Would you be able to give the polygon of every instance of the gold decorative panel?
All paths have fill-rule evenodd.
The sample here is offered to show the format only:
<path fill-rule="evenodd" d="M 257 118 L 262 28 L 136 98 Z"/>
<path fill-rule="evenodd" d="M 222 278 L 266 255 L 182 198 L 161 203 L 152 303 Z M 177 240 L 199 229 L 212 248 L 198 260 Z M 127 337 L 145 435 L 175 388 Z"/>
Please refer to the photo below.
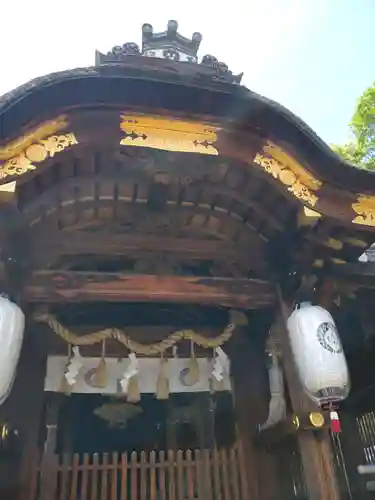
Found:
<path fill-rule="evenodd" d="M 267 144 L 263 149 L 263 151 L 266 155 L 271 157 L 286 167 L 288 167 L 298 177 L 299 181 L 305 185 L 313 191 L 317 190 L 322 186 L 322 182 L 314 177 L 310 172 L 296 161 L 296 159 L 291 156 L 283 150 L 276 145 L 268 141 Z"/>
<path fill-rule="evenodd" d="M 271 157 L 258 153 L 253 161 L 264 169 L 264 171 L 271 175 L 285 186 L 288 191 L 294 196 L 303 202 L 308 204 L 313 207 L 315 206 L 318 200 L 318 196 L 313 191 L 313 189 L 318 189 L 318 180 L 314 188 L 307 186 L 298 174 L 292 170 L 292 168 Z"/>
<path fill-rule="evenodd" d="M 131 115 L 123 114 L 121 117 L 120 129 L 127 135 L 120 141 L 120 145 L 152 148 L 176 152 L 189 152 L 212 155 L 217 155 L 218 151 L 213 145 L 217 139 L 217 128 L 208 125 L 192 122 L 153 116 Z"/>
<path fill-rule="evenodd" d="M 257 154 L 254 161 L 263 168 L 264 171 L 271 175 L 285 186 L 287 190 L 297 198 L 311 207 L 315 206 L 318 200 L 318 196 L 315 192 L 322 186 L 322 182 L 316 178 L 291 156 L 276 145 L 268 141 L 267 144 L 263 147 L 262 152 Z"/>
<path fill-rule="evenodd" d="M 357 201 L 352 204 L 352 208 L 357 215 L 353 220 L 354 223 L 369 226 L 375 226 L 375 197 L 372 196 L 358 195 Z"/>
<path fill-rule="evenodd" d="M 18 176 L 36 169 L 36 163 L 40 163 L 48 158 L 52 158 L 56 154 L 65 150 L 65 149 L 79 143 L 73 133 L 68 133 L 61 135 L 53 135 L 44 139 L 39 140 L 37 143 L 30 144 L 19 154 L 9 159 L 0 165 L 0 180 L 10 176 Z"/>
<path fill-rule="evenodd" d="M 68 125 L 65 114 L 53 120 L 45 122 L 34 129 L 3 146 L 0 146 L 0 160 L 7 160 L 19 155 L 28 147 L 34 143 L 38 142 L 42 139 L 66 128 Z"/>
<path fill-rule="evenodd" d="M 321 218 L 321 214 L 307 207 L 303 207 L 304 214 L 306 217 L 317 218 Z"/>
<path fill-rule="evenodd" d="M 14 199 L 16 191 L 16 181 L 12 181 L 12 182 L 0 185 L 0 204 L 5 203 L 7 203 L 13 199 Z"/>

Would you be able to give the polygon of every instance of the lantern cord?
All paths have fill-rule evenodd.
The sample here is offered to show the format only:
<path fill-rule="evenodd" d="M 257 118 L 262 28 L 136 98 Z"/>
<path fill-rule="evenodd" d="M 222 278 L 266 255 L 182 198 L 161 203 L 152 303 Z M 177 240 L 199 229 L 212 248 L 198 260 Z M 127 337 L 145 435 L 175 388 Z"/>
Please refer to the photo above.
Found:
<path fill-rule="evenodd" d="M 332 438 L 339 457 L 337 457 L 341 463 L 341 465 L 343 472 L 348 494 L 350 500 L 353 500 L 352 492 L 347 470 L 344 456 L 342 448 L 341 440 L 340 435 L 336 433 L 332 433 Z"/>

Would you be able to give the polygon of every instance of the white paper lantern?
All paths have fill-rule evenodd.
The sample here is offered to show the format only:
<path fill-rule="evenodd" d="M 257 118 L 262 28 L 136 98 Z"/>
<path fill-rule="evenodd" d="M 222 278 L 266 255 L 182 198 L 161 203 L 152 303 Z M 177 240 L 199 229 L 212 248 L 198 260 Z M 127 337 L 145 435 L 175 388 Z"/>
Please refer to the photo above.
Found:
<path fill-rule="evenodd" d="M 309 303 L 301 303 L 294 311 L 288 319 L 288 327 L 291 346 L 299 377 L 303 387 L 310 398 L 320 404 L 332 402 L 338 402 L 346 398 L 349 392 L 350 386 L 348 369 L 341 341 L 334 321 L 330 313 L 320 306 L 314 306 Z"/>
<path fill-rule="evenodd" d="M 17 365 L 18 363 L 24 335 L 25 318 L 21 309 L 15 304 L 10 301 L 6 298 L 0 296 L 0 405 L 6 400 L 12 388 L 15 377 Z"/>

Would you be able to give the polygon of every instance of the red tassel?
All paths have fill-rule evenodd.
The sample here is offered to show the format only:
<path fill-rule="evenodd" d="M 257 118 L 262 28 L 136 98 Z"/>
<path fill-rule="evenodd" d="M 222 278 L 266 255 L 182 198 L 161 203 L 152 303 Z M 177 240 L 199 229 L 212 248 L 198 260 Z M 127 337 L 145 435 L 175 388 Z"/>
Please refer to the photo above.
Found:
<path fill-rule="evenodd" d="M 331 432 L 334 433 L 340 433 L 341 431 L 341 423 L 339 419 L 338 413 L 336 411 L 332 411 L 330 412 L 331 428 Z"/>

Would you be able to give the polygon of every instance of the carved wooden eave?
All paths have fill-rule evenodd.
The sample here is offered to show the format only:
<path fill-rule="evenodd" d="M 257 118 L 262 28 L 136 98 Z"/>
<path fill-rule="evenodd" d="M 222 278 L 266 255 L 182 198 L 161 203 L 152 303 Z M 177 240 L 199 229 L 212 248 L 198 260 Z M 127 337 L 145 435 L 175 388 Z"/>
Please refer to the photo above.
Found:
<path fill-rule="evenodd" d="M 344 163 L 300 120 L 282 107 L 244 88 L 218 79 L 209 68 L 146 57 L 130 57 L 120 63 L 56 73 L 33 81 L 0 98 L 0 202 L 3 210 L 11 204 L 17 208 L 20 226 L 28 229 L 22 233 L 4 220 L 1 229 L 3 254 L 12 254 L 11 248 L 23 249 L 25 255 L 17 260 L 27 261 L 30 269 L 74 269 L 91 271 L 103 267 L 103 258 L 117 262 L 115 271 L 172 274 L 192 272 L 198 276 L 215 275 L 228 278 L 275 279 L 275 262 L 285 274 L 296 271 L 300 274 L 325 273 L 332 267 L 355 261 L 372 242 L 375 222 L 375 176 Z M 150 264 L 151 253 L 157 254 L 157 259 Z"/>
<path fill-rule="evenodd" d="M 52 74 L 32 82 L 0 98 L 0 116 L 2 123 L 0 134 L 1 148 L 0 152 L 3 159 L 8 144 L 19 138 L 23 123 L 29 123 L 28 129 L 33 127 L 32 120 L 35 115 L 51 118 L 72 107 L 117 106 L 118 112 L 113 114 L 113 127 L 107 127 L 106 140 L 117 140 L 119 115 L 141 113 L 148 115 L 163 114 L 170 119 L 177 118 L 217 128 L 216 148 L 219 154 L 250 163 L 255 159 L 255 164 L 273 180 L 285 195 L 299 199 L 306 206 L 315 210 L 319 213 L 346 223 L 354 222 L 360 226 L 373 227 L 375 206 L 371 193 L 375 182 L 373 173 L 361 171 L 340 160 L 302 121 L 280 106 L 246 89 L 217 80 L 211 75 L 202 73 L 198 65 L 185 65 L 171 61 L 130 57 L 128 62 L 115 65 L 87 68 Z M 93 134 L 78 130 L 78 123 L 64 130 L 74 134 L 74 139 L 83 144 L 89 144 L 94 138 Z M 103 133 L 103 123 L 92 124 L 92 130 L 101 128 Z M 153 101 L 148 100 L 150 95 L 154 96 Z M 12 180 L 8 176 L 3 182 Z"/>

